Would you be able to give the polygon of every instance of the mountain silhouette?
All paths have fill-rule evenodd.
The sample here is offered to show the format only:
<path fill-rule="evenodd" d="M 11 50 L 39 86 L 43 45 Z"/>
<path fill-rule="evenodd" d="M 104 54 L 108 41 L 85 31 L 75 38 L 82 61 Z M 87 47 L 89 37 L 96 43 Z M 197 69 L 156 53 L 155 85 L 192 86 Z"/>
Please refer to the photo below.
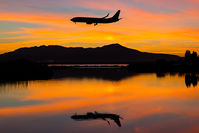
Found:
<path fill-rule="evenodd" d="M 125 47 L 119 44 L 109 44 L 111 45 L 107 45 L 100 47 L 93 48 L 71 47 L 65 47 L 56 45 L 44 46 L 35 47 L 23 48 L 18 49 L 14 51 L 10 52 L 0 55 L 0 62 L 11 61 L 11 60 L 22 59 L 27 59 L 35 62 L 50 63 L 123 63 L 142 62 L 146 62 L 155 61 L 161 59 L 168 60 L 166 61 L 176 60 L 180 59 L 180 57 L 175 55 L 163 54 L 158 54 L 143 52 Z"/>

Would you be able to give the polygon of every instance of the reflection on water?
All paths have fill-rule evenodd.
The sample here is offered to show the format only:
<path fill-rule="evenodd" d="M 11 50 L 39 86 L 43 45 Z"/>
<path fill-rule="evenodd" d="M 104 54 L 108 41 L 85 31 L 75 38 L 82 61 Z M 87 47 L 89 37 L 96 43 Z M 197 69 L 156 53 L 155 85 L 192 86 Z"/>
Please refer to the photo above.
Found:
<path fill-rule="evenodd" d="M 78 115 L 76 114 L 71 116 L 71 119 L 73 119 L 77 121 L 81 121 L 92 120 L 100 119 L 108 122 L 109 126 L 110 124 L 109 120 L 106 119 L 110 119 L 114 121 L 118 126 L 118 127 L 122 127 L 121 126 L 120 118 L 121 119 L 123 118 L 121 117 L 120 116 L 116 114 L 104 113 L 99 113 L 95 111 L 94 113 L 92 112 L 88 112 L 84 115 Z"/>
<path fill-rule="evenodd" d="M 127 64 L 50 64 L 47 66 L 51 66 L 49 67 L 53 66 L 64 67 L 62 66 L 67 67 L 82 67 L 80 68 L 85 67 L 101 67 L 99 68 L 106 67 L 111 67 L 109 68 L 114 67 L 125 67 L 129 65 Z"/>
<path fill-rule="evenodd" d="M 193 85 L 193 87 L 196 87 L 198 83 L 199 77 L 199 76 L 198 76 L 195 74 L 186 74 L 185 77 L 185 83 L 187 87 L 191 87 L 189 86 Z"/>
<path fill-rule="evenodd" d="M 0 96 L 2 94 L 3 95 L 7 93 L 14 93 L 12 92 L 16 90 L 17 91 L 20 89 L 24 89 L 28 88 L 28 83 L 29 85 L 30 81 L 8 81 L 6 82 L 0 82 Z"/>
<path fill-rule="evenodd" d="M 126 78 L 130 77 L 134 75 L 138 75 L 136 73 L 130 72 L 126 69 L 116 68 L 109 68 L 111 69 L 105 68 L 81 68 L 83 67 L 78 68 L 74 68 L 66 69 L 64 66 L 61 70 L 59 66 L 58 68 L 54 70 L 54 76 L 52 77 L 56 79 L 61 78 L 68 78 L 83 79 L 85 78 L 94 79 L 92 78 L 101 80 L 100 79 L 104 80 L 117 81 L 122 80 Z"/>
<path fill-rule="evenodd" d="M 191 87 L 191 84 L 193 87 L 197 87 L 199 79 L 199 75 L 194 73 L 188 73 L 184 74 L 180 73 L 177 73 L 178 77 L 179 76 L 185 77 L 185 83 L 187 87 L 187 88 Z M 156 76 L 159 78 L 163 78 L 168 74 L 166 73 L 156 73 Z M 175 73 L 168 73 L 172 76 L 176 75 L 177 74 Z"/>
<path fill-rule="evenodd" d="M 30 81 L 8 81 L 4 82 L 0 82 L 0 87 L 3 88 L 17 88 L 15 89 L 22 87 L 23 88 L 27 88 Z"/>
<path fill-rule="evenodd" d="M 103 132 L 108 133 L 112 132 L 117 133 L 169 133 L 173 132 L 188 133 L 199 133 L 199 88 L 195 79 L 196 76 L 198 82 L 198 75 L 180 75 L 176 74 L 168 75 L 142 74 L 125 77 L 118 80 L 105 80 L 99 76 L 100 78 L 88 76 L 84 78 L 74 78 L 66 77 L 66 78 L 38 81 L 29 81 L 24 85 L 9 83 L 0 86 L 0 133 L 11 133 L 15 132 L 26 133 L 41 133 L 45 132 L 49 133 L 53 133 L 57 132 L 62 133 L 70 132 L 75 133 L 90 133 L 94 132 L 99 133 Z M 96 119 L 97 120 L 79 122 L 75 121 L 70 118 L 75 112 L 78 114 L 84 114 L 95 109 L 100 112 L 110 112 L 114 114 L 119 114 L 124 118 L 122 121 L 122 126 L 120 129 L 116 124 L 112 124 L 110 129 L 103 121 Z"/>

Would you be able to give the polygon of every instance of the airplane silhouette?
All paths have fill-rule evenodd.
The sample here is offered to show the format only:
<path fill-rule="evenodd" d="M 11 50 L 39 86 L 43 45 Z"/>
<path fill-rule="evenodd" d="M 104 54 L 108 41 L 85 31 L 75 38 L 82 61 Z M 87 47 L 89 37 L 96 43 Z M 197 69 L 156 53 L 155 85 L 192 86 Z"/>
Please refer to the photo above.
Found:
<path fill-rule="evenodd" d="M 120 12 L 120 10 L 118 10 L 114 16 L 109 18 L 106 18 L 109 16 L 109 12 L 105 17 L 100 18 L 86 17 L 75 17 L 70 20 L 75 23 L 78 22 L 82 22 L 88 24 L 94 24 L 95 27 L 98 23 L 111 23 L 119 21 L 121 18 L 119 18 Z"/>
<path fill-rule="evenodd" d="M 94 113 L 90 112 L 89 112 L 85 115 L 78 115 L 76 114 L 71 116 L 72 119 L 79 121 L 88 120 L 101 119 L 107 121 L 110 126 L 110 122 L 106 119 L 108 118 L 112 120 L 114 120 L 115 123 L 120 127 L 121 127 L 120 118 L 122 119 L 119 115 L 115 114 L 113 114 L 99 113 L 95 111 Z"/>

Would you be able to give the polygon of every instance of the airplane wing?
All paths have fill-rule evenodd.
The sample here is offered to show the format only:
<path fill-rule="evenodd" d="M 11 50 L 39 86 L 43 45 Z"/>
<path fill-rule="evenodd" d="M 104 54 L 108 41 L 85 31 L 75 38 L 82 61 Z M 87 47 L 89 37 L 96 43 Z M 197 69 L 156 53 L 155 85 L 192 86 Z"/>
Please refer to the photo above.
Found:
<path fill-rule="evenodd" d="M 109 16 L 109 12 L 105 17 L 102 18 L 105 18 Z"/>

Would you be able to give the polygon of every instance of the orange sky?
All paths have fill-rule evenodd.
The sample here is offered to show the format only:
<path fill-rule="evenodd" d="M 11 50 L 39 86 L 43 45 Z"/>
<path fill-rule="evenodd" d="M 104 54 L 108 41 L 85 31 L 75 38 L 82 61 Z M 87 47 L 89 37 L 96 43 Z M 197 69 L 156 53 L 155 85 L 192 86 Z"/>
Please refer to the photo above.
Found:
<path fill-rule="evenodd" d="M 137 49 L 141 51 L 161 53 L 166 53 L 175 54 L 183 56 L 186 49 L 194 50 L 199 52 L 199 6 L 199 0 L 142 0 L 113 0 L 107 1 L 103 0 L 99 1 L 95 0 L 89 0 L 85 1 L 81 0 L 59 0 L 55 2 L 46 0 L 42 1 L 36 0 L 37 1 L 14 0 L 12 1 L 0 0 L 1 3 L 0 8 L 0 53 L 7 52 L 22 47 L 26 47 L 44 45 L 56 45 L 71 46 L 94 47 L 114 43 L 119 43 L 127 47 Z M 102 17 L 109 13 L 112 15 L 119 9 L 121 10 L 121 16 L 122 20 L 116 23 L 110 24 L 100 24 L 97 26 L 82 24 L 75 24 L 70 21 L 71 18 L 77 16 L 91 16 Z"/>

